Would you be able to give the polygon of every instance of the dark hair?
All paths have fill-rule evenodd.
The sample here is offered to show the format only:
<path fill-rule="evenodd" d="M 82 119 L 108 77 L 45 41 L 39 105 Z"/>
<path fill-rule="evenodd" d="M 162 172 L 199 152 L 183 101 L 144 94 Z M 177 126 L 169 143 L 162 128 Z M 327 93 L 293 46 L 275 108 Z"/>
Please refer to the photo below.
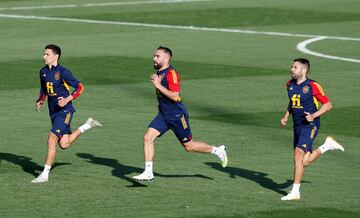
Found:
<path fill-rule="evenodd" d="M 45 48 L 45 49 L 49 49 L 53 51 L 53 53 L 58 55 L 58 60 L 60 59 L 61 53 L 61 48 L 58 46 L 54 44 L 48 44 L 50 45 L 46 45 Z"/>
<path fill-rule="evenodd" d="M 294 62 L 298 62 L 306 66 L 307 68 L 307 74 L 310 70 L 310 63 L 308 59 L 302 58 L 297 58 L 292 61 Z"/>
<path fill-rule="evenodd" d="M 170 56 L 171 57 L 172 57 L 172 53 L 171 49 L 166 47 L 160 46 L 156 49 L 159 50 L 163 50 L 164 52 L 169 54 Z"/>

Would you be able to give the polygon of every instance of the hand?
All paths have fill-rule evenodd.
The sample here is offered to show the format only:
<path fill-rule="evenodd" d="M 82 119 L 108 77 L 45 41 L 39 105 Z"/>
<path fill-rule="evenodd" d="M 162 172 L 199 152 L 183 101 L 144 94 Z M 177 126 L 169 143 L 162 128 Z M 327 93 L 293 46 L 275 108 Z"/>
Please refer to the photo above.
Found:
<path fill-rule="evenodd" d="M 161 85 L 161 76 L 160 78 L 157 74 L 153 74 L 151 77 L 151 80 L 150 80 L 154 85 L 156 88 L 160 87 Z"/>
<path fill-rule="evenodd" d="M 280 121 L 280 122 L 282 126 L 286 126 L 288 119 L 287 115 L 286 117 L 285 115 Z"/>
<path fill-rule="evenodd" d="M 43 102 L 39 100 L 39 101 L 36 102 L 36 109 L 39 113 L 40 111 L 40 110 L 43 104 Z"/>
<path fill-rule="evenodd" d="M 57 97 L 58 103 L 58 105 L 61 107 L 65 107 L 63 106 L 67 105 L 68 101 L 69 102 L 68 98 L 60 97 L 58 99 Z"/>
<path fill-rule="evenodd" d="M 310 122 L 314 121 L 315 117 L 313 116 L 314 115 L 307 112 L 304 111 L 304 112 L 306 115 L 306 117 L 305 117 L 308 122 Z"/>

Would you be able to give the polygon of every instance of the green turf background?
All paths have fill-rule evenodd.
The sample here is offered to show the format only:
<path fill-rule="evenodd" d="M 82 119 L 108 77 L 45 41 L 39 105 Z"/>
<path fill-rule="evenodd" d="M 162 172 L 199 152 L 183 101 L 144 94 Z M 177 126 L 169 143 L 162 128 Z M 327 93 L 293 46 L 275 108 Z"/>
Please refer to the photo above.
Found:
<path fill-rule="evenodd" d="M 307 38 L 137 27 L 0 18 L 0 217 L 294 217 L 360 217 L 359 189 L 360 118 L 360 64 L 326 59 L 306 55 L 296 50 L 296 44 Z M 300 1 L 274 0 L 228 0 L 163 4 L 149 4 L 80 8 L 19 10 L 0 10 L 0 14 L 30 15 L 193 26 L 352 37 L 360 39 L 360 2 L 355 0 L 304 0 Z M 316 146 L 322 143 L 327 135 L 335 136 L 345 147 L 345 152 L 328 152 L 305 171 L 301 200 L 294 202 L 281 202 L 279 198 L 291 188 L 293 170 L 291 122 L 285 129 L 280 127 L 279 122 L 288 102 L 284 85 L 289 78 L 291 60 L 299 56 L 311 59 L 312 68 L 310 76 L 322 85 L 333 104 L 333 109 L 323 117 L 320 133 L 315 141 Z M 155 183 L 135 184 L 130 178 L 143 170 L 142 138 L 148 124 L 157 113 L 154 89 L 148 79 L 153 72 L 151 59 L 155 48 L 160 45 L 168 46 L 174 50 L 173 64 L 182 75 L 182 96 L 190 114 L 190 121 L 194 138 L 216 145 L 225 143 L 229 149 L 229 167 L 223 170 L 214 156 L 184 152 L 171 131 L 156 141 L 155 170 Z M 62 64 L 71 70 L 85 85 L 85 93 L 73 103 L 77 110 L 72 125 L 75 129 L 90 115 L 102 121 L 104 128 L 88 131 L 67 152 L 59 149 L 55 166 L 50 175 L 50 181 L 45 184 L 30 184 L 31 180 L 41 172 L 46 152 L 46 141 L 50 123 L 46 108 L 40 113 L 35 112 L 35 100 L 38 94 L 38 72 L 42 65 L 43 46 L 50 43 L 60 44 L 63 50 Z M 356 41 L 323 40 L 308 47 L 313 50 L 327 54 L 359 59 L 360 42 Z M 96 3 L 100 0 L 27 0 L 0 1 L 0 8 L 23 6 Z"/>

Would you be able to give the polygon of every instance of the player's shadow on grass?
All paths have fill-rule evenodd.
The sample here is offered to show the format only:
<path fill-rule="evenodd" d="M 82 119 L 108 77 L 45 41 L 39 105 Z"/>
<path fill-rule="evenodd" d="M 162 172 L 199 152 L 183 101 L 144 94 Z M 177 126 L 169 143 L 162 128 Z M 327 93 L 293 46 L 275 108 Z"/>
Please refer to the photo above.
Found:
<path fill-rule="evenodd" d="M 10 162 L 19 166 L 27 173 L 28 173 L 34 176 L 38 176 L 40 174 L 37 172 L 41 172 L 43 170 L 43 166 L 39 165 L 33 161 L 32 160 L 31 158 L 24 156 L 17 155 L 9 153 L 4 153 L 0 152 L 0 162 L 4 160 L 5 161 Z M 63 165 L 67 165 L 71 163 L 55 163 L 52 168 L 52 170 L 57 167 Z"/>
<path fill-rule="evenodd" d="M 138 182 L 134 180 L 130 177 L 128 175 L 133 173 L 137 173 L 139 174 L 143 172 L 143 169 L 141 168 L 131 166 L 122 164 L 117 161 L 119 160 L 114 159 L 99 157 L 95 156 L 91 154 L 83 153 L 77 153 L 77 157 L 78 156 L 84 159 L 87 159 L 87 162 L 102 165 L 107 166 L 112 168 L 112 175 L 121 179 L 122 179 L 127 181 L 132 184 L 125 187 L 148 187 L 145 184 Z M 212 180 L 213 178 L 208 177 L 200 174 L 188 175 L 167 175 L 161 174 L 154 172 L 154 176 L 157 177 L 180 178 L 178 177 L 194 177 Z"/>
<path fill-rule="evenodd" d="M 274 191 L 280 194 L 285 195 L 288 193 L 283 190 L 289 187 L 293 182 L 293 180 L 287 180 L 286 182 L 279 184 L 275 182 L 270 178 L 266 177 L 269 175 L 267 173 L 249 170 L 240 168 L 230 167 L 222 168 L 222 167 L 219 163 L 211 162 L 206 162 L 205 164 L 217 170 L 228 173 L 231 179 L 232 178 L 236 178 L 236 176 L 244 178 L 253 181 L 257 183 L 263 187 Z"/>

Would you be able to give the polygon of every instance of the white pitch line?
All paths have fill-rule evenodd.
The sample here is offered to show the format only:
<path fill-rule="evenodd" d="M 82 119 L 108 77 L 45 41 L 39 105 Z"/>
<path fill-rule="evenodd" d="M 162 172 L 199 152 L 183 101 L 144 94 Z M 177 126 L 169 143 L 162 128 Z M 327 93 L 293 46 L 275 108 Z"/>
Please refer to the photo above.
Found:
<path fill-rule="evenodd" d="M 114 25 L 129 26 L 145 27 L 154 28 L 177 29 L 187 30 L 204 31 L 235 33 L 254 34 L 263 35 L 278 36 L 291 37 L 312 38 L 302 42 L 297 45 L 297 49 L 302 52 L 312 55 L 332 59 L 353 62 L 360 63 L 360 60 L 340 57 L 327 55 L 315 52 L 312 51 L 306 48 L 307 45 L 313 42 L 325 39 L 330 39 L 352 41 L 360 41 L 360 38 L 345 37 L 335 36 L 311 35 L 307 34 L 299 34 L 276 32 L 270 32 L 258 31 L 235 29 L 216 28 L 202 27 L 187 26 L 173 25 L 157 24 L 139 23 L 132 22 L 110 21 L 95 20 L 85 19 L 65 18 L 57 17 L 32 16 L 8 14 L 0 14 L 0 17 L 6 18 L 21 19 L 45 20 L 52 21 L 58 21 L 79 23 L 102 24 Z"/>
<path fill-rule="evenodd" d="M 80 19 L 73 18 L 51 17 L 26 15 L 3 14 L 0 14 L 0 17 L 6 18 L 23 19 L 42 20 L 57 21 L 70 22 L 79 23 L 102 24 L 114 25 L 129 26 L 145 27 L 154 28 L 177 29 L 189 30 L 202 31 L 223 32 L 232 33 L 240 33 L 253 34 L 266 35 L 279 36 L 298 37 L 309 38 L 318 37 L 319 35 L 295 34 L 290 33 L 272 32 L 267 32 L 247 30 L 235 29 L 218 28 L 200 27 L 188 26 L 172 25 L 160 24 L 138 23 L 133 22 L 111 21 L 100 20 Z"/>
<path fill-rule="evenodd" d="M 360 60 L 355 59 L 347 58 L 336 56 L 328 55 L 317 52 L 315 52 L 307 48 L 308 45 L 312 43 L 326 39 L 332 38 L 324 36 L 320 36 L 318 37 L 312 38 L 299 43 L 297 46 L 297 49 L 303 53 L 315 56 L 329 59 L 345 61 L 349 62 L 360 63 Z"/>
<path fill-rule="evenodd" d="M 69 8 L 90 7 L 97 7 L 112 6 L 131 5 L 152 4 L 159 4 L 176 3 L 197 2 L 203 2 L 214 1 L 212 0 L 153 0 L 151 1 L 141 1 L 121 2 L 115 2 L 99 3 L 95 3 L 75 4 L 58 5 L 28 6 L 11 7 L 5 8 L 0 8 L 0 11 L 19 10 L 25 10 L 42 9 L 63 8 Z"/>
<path fill-rule="evenodd" d="M 333 39 L 344 40 L 360 41 L 360 38 L 345 37 L 337 36 L 326 36 L 320 35 L 300 34 L 277 32 L 255 31 L 251 30 L 233 29 L 220 28 L 200 27 L 191 26 L 171 25 L 161 24 L 139 23 L 132 22 L 112 21 L 100 20 L 82 19 L 72 18 L 52 17 L 38 16 L 26 15 L 4 14 L 0 14 L 0 17 L 6 18 L 21 19 L 43 20 L 56 21 L 70 22 L 79 23 L 102 24 L 114 25 L 129 26 L 145 27 L 154 28 L 177 29 L 203 31 L 221 32 L 232 33 L 259 34 L 258 35 L 280 36 L 291 37 L 311 38 L 320 37 L 325 37 Z"/>

